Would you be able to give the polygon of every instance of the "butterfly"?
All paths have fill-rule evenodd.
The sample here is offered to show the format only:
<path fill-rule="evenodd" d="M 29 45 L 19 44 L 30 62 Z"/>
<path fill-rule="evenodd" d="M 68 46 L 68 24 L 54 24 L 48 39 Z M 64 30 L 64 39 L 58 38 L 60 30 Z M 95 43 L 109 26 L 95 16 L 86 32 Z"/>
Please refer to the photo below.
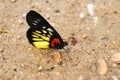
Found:
<path fill-rule="evenodd" d="M 42 48 L 45 49 L 49 48 L 62 49 L 66 46 L 68 45 L 68 43 L 63 41 L 63 40 L 56 30 L 46 21 L 48 20 L 46 20 L 38 13 L 32 10 L 28 12 L 26 16 L 26 21 L 30 27 L 27 32 L 26 35 L 28 39 L 29 43 L 38 48 Z"/>

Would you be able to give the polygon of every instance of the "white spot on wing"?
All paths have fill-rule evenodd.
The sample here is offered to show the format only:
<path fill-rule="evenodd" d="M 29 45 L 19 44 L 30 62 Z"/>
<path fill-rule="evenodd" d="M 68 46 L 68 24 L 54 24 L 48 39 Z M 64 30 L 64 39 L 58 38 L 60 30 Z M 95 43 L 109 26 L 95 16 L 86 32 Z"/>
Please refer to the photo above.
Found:
<path fill-rule="evenodd" d="M 35 19 L 39 22 L 42 20 L 37 18 Z"/>
<path fill-rule="evenodd" d="M 54 31 L 50 28 L 47 28 L 48 31 L 52 32 Z"/>
<path fill-rule="evenodd" d="M 44 26 L 41 28 L 45 29 L 47 27 Z"/>
<path fill-rule="evenodd" d="M 36 23 L 38 23 L 38 21 L 33 21 Z"/>
<path fill-rule="evenodd" d="M 32 23 L 34 25 L 38 25 L 36 23 Z"/>
<path fill-rule="evenodd" d="M 37 18 L 36 20 L 34 20 L 32 24 L 35 25 L 37 25 L 39 22 Z"/>

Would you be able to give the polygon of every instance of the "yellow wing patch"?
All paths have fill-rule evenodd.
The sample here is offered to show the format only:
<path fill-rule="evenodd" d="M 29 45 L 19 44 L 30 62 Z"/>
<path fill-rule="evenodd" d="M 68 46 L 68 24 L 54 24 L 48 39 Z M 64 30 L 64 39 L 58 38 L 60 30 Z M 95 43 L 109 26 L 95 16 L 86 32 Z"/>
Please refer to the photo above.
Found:
<path fill-rule="evenodd" d="M 32 43 L 35 47 L 40 48 L 49 48 L 50 43 L 48 42 L 50 42 L 50 38 L 52 34 L 51 32 L 47 32 L 46 30 L 40 30 L 42 31 L 36 30 L 33 32 L 32 33 L 32 37 L 33 43 Z"/>
<path fill-rule="evenodd" d="M 50 35 L 53 35 L 51 34 L 53 33 L 49 32 Z"/>
<path fill-rule="evenodd" d="M 45 30 L 41 30 L 44 32 L 42 33 L 47 33 L 47 31 Z"/>
<path fill-rule="evenodd" d="M 38 48 L 49 48 L 49 42 L 45 41 L 41 41 L 43 42 L 33 42 L 34 46 Z"/>
<path fill-rule="evenodd" d="M 39 41 L 43 41 L 43 39 L 37 38 L 32 38 L 32 40 Z"/>
<path fill-rule="evenodd" d="M 36 35 L 32 35 L 32 37 L 38 38 L 40 37 Z"/>
<path fill-rule="evenodd" d="M 34 35 L 38 36 L 42 35 L 41 34 L 34 32 L 32 32 Z"/>
<path fill-rule="evenodd" d="M 49 34 L 48 35 L 46 35 L 47 34 L 47 31 L 44 30 L 42 30 L 43 31 L 43 34 L 42 35 L 40 31 L 37 30 L 35 32 L 34 31 L 32 36 L 36 38 L 41 39 L 46 41 L 50 41 L 50 35 L 52 35 L 52 33 L 51 32 L 49 32 L 50 33 L 50 35 Z M 46 34 L 45 33 L 46 33 Z M 32 40 L 33 40 L 33 39 Z"/>
<path fill-rule="evenodd" d="M 42 35 L 39 36 L 44 40 L 49 41 L 50 41 L 50 38 Z"/>
<path fill-rule="evenodd" d="M 37 30 L 35 31 L 40 34 L 41 34 L 41 32 Z"/>

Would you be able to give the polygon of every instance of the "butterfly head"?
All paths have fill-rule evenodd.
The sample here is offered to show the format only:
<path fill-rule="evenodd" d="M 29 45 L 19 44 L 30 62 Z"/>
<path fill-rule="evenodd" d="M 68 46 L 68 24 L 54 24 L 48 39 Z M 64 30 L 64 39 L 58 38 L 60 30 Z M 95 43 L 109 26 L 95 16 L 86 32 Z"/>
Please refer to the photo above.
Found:
<path fill-rule="evenodd" d="M 68 45 L 68 43 L 66 42 L 62 42 L 61 44 L 55 43 L 55 48 L 59 49 L 63 49 L 64 47 Z"/>

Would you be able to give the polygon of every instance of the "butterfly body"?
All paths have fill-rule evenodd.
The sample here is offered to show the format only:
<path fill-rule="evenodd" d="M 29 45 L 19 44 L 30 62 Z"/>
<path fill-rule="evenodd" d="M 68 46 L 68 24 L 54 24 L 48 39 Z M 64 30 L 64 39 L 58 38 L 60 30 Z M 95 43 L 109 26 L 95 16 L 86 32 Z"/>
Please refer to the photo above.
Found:
<path fill-rule="evenodd" d="M 36 12 L 31 10 L 31 11 L 27 13 L 26 19 L 28 24 L 30 27 L 27 32 L 27 37 L 30 43 L 34 46 L 38 48 L 46 48 L 44 49 L 49 48 L 53 48 L 60 49 L 64 48 L 64 46 L 68 45 L 67 42 L 64 42 L 56 30 L 44 19 L 41 15 Z"/>

